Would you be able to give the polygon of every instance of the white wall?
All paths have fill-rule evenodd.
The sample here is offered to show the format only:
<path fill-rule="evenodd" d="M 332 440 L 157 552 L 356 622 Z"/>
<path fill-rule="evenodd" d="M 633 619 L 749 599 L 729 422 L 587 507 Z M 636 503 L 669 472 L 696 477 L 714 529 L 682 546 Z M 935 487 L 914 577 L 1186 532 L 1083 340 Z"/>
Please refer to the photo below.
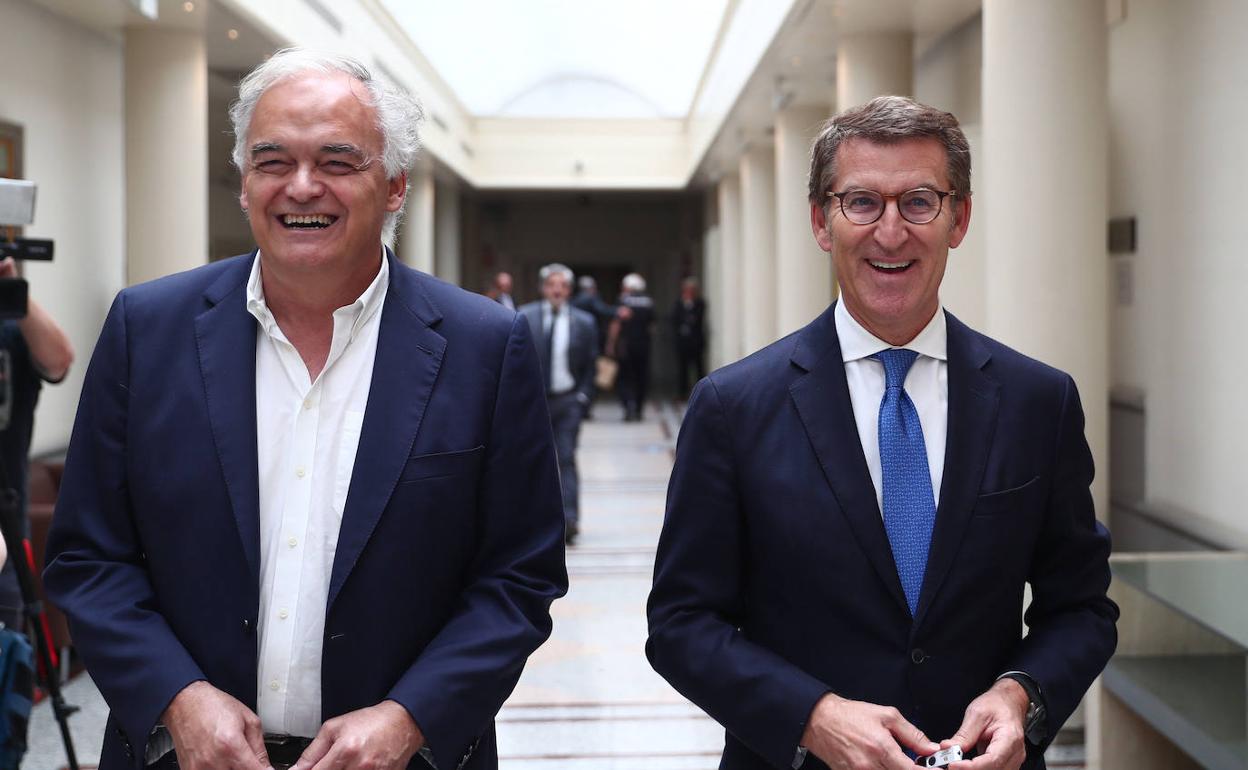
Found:
<path fill-rule="evenodd" d="M 32 452 L 36 454 L 62 449 L 67 443 L 86 366 L 113 295 L 122 287 L 124 274 L 123 67 L 121 44 L 22 1 L 0 0 L 0 45 L 7 63 L 0 79 L 0 119 L 25 126 L 25 176 L 39 183 L 37 218 L 26 234 L 56 240 L 55 262 L 27 266 L 32 298 L 40 302 L 69 333 L 78 356 L 65 383 L 44 388 L 37 413 Z"/>
<path fill-rule="evenodd" d="M 1245 429 L 1248 425 L 1243 385 L 1248 379 L 1248 359 L 1241 331 L 1248 322 L 1248 269 L 1243 236 L 1244 128 L 1248 123 L 1248 50 L 1243 41 L 1248 26 L 1248 5 L 1240 0 L 1196 0 L 1181 4 L 1163 0 L 1130 0 L 1125 20 L 1110 29 L 1110 214 L 1136 216 L 1138 249 L 1134 256 L 1114 258 L 1132 262 L 1134 300 L 1128 307 L 1111 300 L 1112 383 L 1142 388 L 1146 405 L 1146 496 L 1162 515 L 1169 510 L 1177 526 L 1229 546 L 1248 547 L 1248 475 L 1243 472 Z"/>

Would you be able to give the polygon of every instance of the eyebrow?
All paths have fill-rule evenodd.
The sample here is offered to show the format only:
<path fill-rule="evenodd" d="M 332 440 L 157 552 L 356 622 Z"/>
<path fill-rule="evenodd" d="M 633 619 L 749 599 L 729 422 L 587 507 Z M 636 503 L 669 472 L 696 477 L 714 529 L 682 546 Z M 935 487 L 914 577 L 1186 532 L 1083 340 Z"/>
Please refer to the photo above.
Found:
<path fill-rule="evenodd" d="M 320 152 L 327 154 L 342 154 L 351 155 L 363 159 L 367 155 L 357 146 L 347 142 L 321 145 Z M 251 147 L 251 155 L 254 156 L 268 152 L 280 152 L 285 150 L 284 146 L 277 142 L 258 142 Z"/>
<path fill-rule="evenodd" d="M 267 152 L 282 151 L 283 147 L 280 143 L 274 142 L 258 142 L 251 147 L 251 155 L 254 156 Z"/>
<path fill-rule="evenodd" d="M 321 152 L 328 154 L 343 154 L 352 155 L 362 159 L 366 157 L 364 152 L 358 147 L 352 144 L 346 143 L 340 144 L 330 144 L 322 145 Z"/>

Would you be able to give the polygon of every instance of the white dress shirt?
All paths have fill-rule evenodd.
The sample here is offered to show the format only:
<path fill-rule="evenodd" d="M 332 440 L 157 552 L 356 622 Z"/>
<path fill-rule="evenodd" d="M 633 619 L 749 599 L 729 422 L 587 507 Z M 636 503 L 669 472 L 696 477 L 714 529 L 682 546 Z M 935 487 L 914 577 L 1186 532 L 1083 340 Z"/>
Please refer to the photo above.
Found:
<path fill-rule="evenodd" d="M 256 388 L 260 519 L 260 602 L 258 623 L 259 661 L 257 710 L 264 732 L 314 738 L 321 724 L 321 665 L 326 603 L 343 510 L 352 474 L 372 378 L 381 315 L 389 278 L 388 265 L 383 253 L 379 274 L 354 303 L 333 311 L 333 337 L 324 367 L 314 383 L 298 351 L 286 338 L 266 304 L 261 279 L 263 256 L 256 258 L 247 288 L 247 310 L 257 319 Z"/>
<path fill-rule="evenodd" d="M 566 302 L 555 315 L 550 301 L 541 302 L 544 333 L 550 336 L 551 352 L 551 367 L 549 387 L 552 392 L 561 394 L 572 390 L 576 384 L 570 369 L 569 357 L 570 335 L 570 311 Z M 552 330 L 552 315 L 554 325 Z"/>
<path fill-rule="evenodd" d="M 885 391 L 886 380 L 883 363 L 868 357 L 894 346 L 877 338 L 858 323 L 847 310 L 843 301 L 838 301 L 834 314 L 852 406 L 862 447 L 877 497 L 877 503 L 882 512 L 882 471 L 879 448 L 878 426 L 879 410 Z M 933 318 L 913 340 L 901 346 L 919 353 L 906 378 L 904 388 L 916 408 L 922 428 L 935 502 L 939 503 L 946 443 L 948 398 L 946 317 L 939 305 Z"/>

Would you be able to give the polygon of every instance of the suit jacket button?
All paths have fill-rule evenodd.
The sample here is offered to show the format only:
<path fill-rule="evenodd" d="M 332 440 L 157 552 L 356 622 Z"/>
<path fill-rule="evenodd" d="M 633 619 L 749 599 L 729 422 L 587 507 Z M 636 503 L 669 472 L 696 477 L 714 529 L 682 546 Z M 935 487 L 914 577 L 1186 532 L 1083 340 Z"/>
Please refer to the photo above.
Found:
<path fill-rule="evenodd" d="M 246 635 L 251 635 L 253 628 L 253 624 L 250 619 L 245 618 L 242 623 L 245 636 Z"/>
<path fill-rule="evenodd" d="M 924 651 L 920 648 L 915 648 L 911 653 L 911 661 L 917 665 L 923 663 L 928 657 Z"/>

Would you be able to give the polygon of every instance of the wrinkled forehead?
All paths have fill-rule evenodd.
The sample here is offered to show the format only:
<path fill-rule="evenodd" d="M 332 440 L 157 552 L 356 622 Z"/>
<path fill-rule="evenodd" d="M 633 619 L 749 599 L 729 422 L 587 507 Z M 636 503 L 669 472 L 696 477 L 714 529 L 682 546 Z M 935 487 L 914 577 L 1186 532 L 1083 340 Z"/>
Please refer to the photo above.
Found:
<path fill-rule="evenodd" d="M 379 151 L 383 140 L 371 94 L 364 84 L 345 73 L 331 72 L 303 71 L 279 79 L 265 90 L 258 101 L 248 131 L 248 144 L 250 148 L 260 143 L 277 143 L 283 145 L 306 141 L 318 144 L 351 144 L 371 152 Z"/>
<path fill-rule="evenodd" d="M 929 137 L 914 137 L 891 141 L 878 141 L 862 137 L 850 137 L 837 148 L 834 179 L 832 189 L 865 188 L 891 193 L 922 187 L 945 190 L 949 185 L 947 152 L 939 140 Z"/>

